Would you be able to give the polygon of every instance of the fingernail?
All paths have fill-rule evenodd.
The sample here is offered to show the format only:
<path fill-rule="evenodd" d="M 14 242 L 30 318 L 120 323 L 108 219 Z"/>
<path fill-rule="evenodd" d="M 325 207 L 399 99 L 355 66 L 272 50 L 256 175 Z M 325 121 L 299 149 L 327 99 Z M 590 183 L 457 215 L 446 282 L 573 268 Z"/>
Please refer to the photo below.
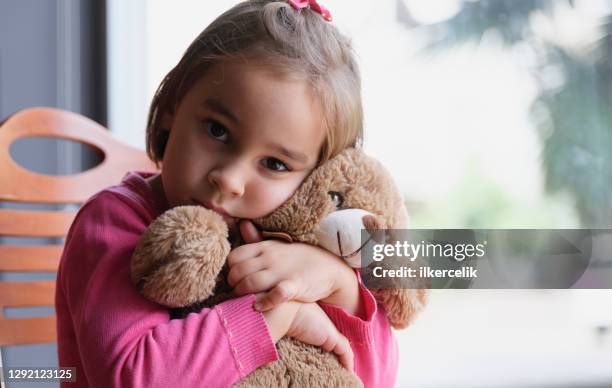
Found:
<path fill-rule="evenodd" d="M 262 305 L 261 303 L 257 302 L 254 305 L 254 309 L 258 311 L 261 311 L 263 306 Z"/>

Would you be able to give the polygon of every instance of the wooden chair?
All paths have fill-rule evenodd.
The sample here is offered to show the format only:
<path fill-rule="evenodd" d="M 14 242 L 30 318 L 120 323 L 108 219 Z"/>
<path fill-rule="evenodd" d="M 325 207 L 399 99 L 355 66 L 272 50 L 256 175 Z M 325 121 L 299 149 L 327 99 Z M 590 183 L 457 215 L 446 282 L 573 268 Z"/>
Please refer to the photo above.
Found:
<path fill-rule="evenodd" d="M 94 193 L 108 186 L 118 183 L 128 170 L 155 171 L 155 166 L 147 157 L 145 152 L 121 143 L 113 138 L 106 129 L 90 119 L 74 113 L 50 108 L 33 108 L 21 111 L 8 118 L 0 127 L 0 202 L 11 202 L 45 204 L 81 204 Z M 56 327 L 55 316 L 4 319 L 4 307 L 23 307 L 54 305 L 55 281 L 0 281 L 0 346 L 52 342 L 56 341 Z M 25 169 L 10 158 L 9 147 L 12 142 L 24 137 L 52 137 L 73 140 L 94 147 L 103 154 L 103 161 L 93 168 L 73 175 L 61 176 L 42 175 Z M 0 236 L 25 237 L 45 237 L 50 238 L 65 237 L 76 211 L 47 211 L 0 208 Z M 63 246 L 57 245 L 0 245 L 0 272 L 56 272 Z"/>

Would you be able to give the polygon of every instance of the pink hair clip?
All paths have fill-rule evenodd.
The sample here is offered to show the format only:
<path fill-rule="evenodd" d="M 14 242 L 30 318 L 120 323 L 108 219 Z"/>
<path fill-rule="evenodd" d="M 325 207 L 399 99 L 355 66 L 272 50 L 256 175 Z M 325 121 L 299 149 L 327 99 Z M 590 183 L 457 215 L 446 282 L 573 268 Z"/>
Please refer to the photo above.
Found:
<path fill-rule="evenodd" d="M 294 9 L 299 10 L 309 7 L 316 12 L 322 15 L 325 20 L 329 21 L 333 20 L 330 12 L 327 8 L 320 4 L 315 0 L 287 0 L 288 2 Z"/>

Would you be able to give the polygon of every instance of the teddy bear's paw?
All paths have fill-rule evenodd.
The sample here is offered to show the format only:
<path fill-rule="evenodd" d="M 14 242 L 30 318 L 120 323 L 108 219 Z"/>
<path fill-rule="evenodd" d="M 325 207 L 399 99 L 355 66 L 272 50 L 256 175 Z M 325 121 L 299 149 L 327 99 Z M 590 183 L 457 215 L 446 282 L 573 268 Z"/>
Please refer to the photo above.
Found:
<path fill-rule="evenodd" d="M 230 249 L 230 245 L 227 239 L 227 226 L 221 217 L 216 213 L 202 207 L 192 206 L 174 207 L 160 216 L 150 225 L 141 238 L 132 256 L 131 280 L 147 298 L 169 307 L 183 307 L 206 298 L 211 294 Z"/>
<path fill-rule="evenodd" d="M 217 277 L 219 270 L 210 265 L 204 260 L 196 259 L 181 259 L 167 263 L 141 279 L 137 286 L 139 290 L 146 298 L 155 302 L 171 308 L 181 307 L 185 307 L 197 302 L 207 299 L 212 294 L 217 282 Z"/>
<path fill-rule="evenodd" d="M 279 356 L 286 366 L 288 375 L 290 376 L 290 387 L 339 388 L 361 388 L 363 385 L 360 380 L 354 373 L 350 372 L 342 366 L 335 355 L 320 348 L 305 344 L 292 338 L 286 337 L 278 341 L 277 345 Z"/>
<path fill-rule="evenodd" d="M 282 360 L 277 360 L 260 367 L 238 382 L 231 386 L 234 388 L 267 388 L 271 387 L 288 388 L 290 387 L 290 379 L 285 365 Z"/>

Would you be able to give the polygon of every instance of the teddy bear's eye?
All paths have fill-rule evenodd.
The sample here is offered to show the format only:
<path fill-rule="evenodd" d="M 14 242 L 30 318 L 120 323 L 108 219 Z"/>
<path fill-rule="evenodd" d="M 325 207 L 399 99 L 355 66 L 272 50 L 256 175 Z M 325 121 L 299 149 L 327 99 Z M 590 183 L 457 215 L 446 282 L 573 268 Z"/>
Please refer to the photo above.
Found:
<path fill-rule="evenodd" d="M 341 194 L 335 191 L 329 191 L 328 193 L 332 201 L 335 205 L 338 209 L 339 208 L 342 206 L 343 202 L 343 198 Z"/>

